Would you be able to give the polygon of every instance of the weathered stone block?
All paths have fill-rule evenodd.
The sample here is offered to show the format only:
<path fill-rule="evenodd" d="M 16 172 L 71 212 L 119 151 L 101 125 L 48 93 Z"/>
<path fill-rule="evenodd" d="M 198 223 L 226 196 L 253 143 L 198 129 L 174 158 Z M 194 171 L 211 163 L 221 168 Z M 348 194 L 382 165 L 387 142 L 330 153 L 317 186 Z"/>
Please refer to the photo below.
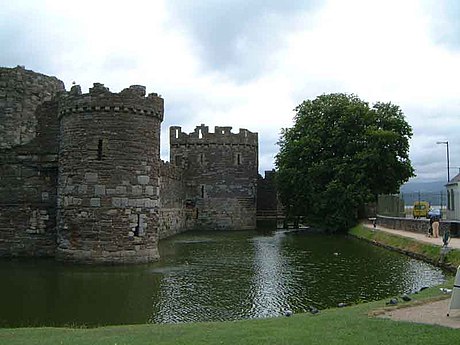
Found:
<path fill-rule="evenodd" d="M 144 207 L 149 208 L 159 207 L 159 202 L 158 200 L 150 199 L 143 199 L 145 200 L 144 203 Z"/>
<path fill-rule="evenodd" d="M 124 208 L 128 207 L 129 203 L 129 199 L 127 198 L 113 197 L 112 200 L 112 206 L 118 208 Z"/>
<path fill-rule="evenodd" d="M 49 193 L 47 192 L 42 192 L 41 195 L 41 200 L 44 201 L 44 202 L 49 200 Z"/>
<path fill-rule="evenodd" d="M 150 181 L 150 177 L 146 175 L 139 175 L 141 176 L 137 176 L 138 183 L 142 185 L 147 185 L 149 182 Z"/>
<path fill-rule="evenodd" d="M 105 185 L 95 185 L 94 190 L 94 194 L 97 196 L 102 196 L 106 194 L 106 189 Z"/>
<path fill-rule="evenodd" d="M 132 195 L 142 195 L 143 191 L 143 186 L 141 185 L 133 185 L 132 188 Z"/>
<path fill-rule="evenodd" d="M 65 186 L 65 187 L 63 191 L 64 194 L 72 194 L 74 190 L 75 186 L 73 185 L 69 185 Z"/>
<path fill-rule="evenodd" d="M 90 198 L 90 206 L 93 207 L 100 207 L 101 205 L 100 198 Z"/>
<path fill-rule="evenodd" d="M 123 186 L 116 186 L 116 194 L 121 195 L 125 195 L 127 193 L 127 189 L 126 186 L 122 185 Z"/>
<path fill-rule="evenodd" d="M 97 183 L 98 181 L 98 173 L 97 173 L 87 172 L 89 173 L 85 173 L 85 179 L 87 183 Z"/>
<path fill-rule="evenodd" d="M 88 186 L 85 184 L 80 184 L 82 185 L 77 185 L 77 193 L 80 194 L 86 194 L 87 192 Z"/>

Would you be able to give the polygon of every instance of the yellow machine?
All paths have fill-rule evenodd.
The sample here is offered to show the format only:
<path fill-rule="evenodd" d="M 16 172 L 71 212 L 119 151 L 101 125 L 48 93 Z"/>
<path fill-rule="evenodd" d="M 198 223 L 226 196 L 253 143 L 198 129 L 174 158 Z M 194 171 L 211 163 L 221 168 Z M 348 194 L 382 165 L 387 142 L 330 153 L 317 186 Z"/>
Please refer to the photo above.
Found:
<path fill-rule="evenodd" d="M 413 217 L 416 218 L 422 218 L 420 217 L 426 218 L 428 217 L 428 213 L 430 208 L 430 206 L 429 202 L 425 201 L 415 201 L 413 207 Z"/>

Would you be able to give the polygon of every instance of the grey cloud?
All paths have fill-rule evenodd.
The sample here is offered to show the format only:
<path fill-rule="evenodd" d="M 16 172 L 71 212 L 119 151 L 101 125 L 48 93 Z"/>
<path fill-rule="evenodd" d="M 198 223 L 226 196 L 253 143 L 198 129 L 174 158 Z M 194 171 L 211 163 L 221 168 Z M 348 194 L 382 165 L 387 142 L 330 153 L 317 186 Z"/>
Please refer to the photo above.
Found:
<path fill-rule="evenodd" d="M 61 53 L 72 46 L 72 42 L 69 38 L 69 23 L 64 23 L 64 19 L 54 16 L 50 16 L 45 9 L 41 9 L 38 4 L 21 4 L 10 4 L 10 6 L 3 7 L 0 16 L 0 46 L 2 50 L 2 54 L 0 54 L 0 65 L 13 67 L 19 64 L 38 72 L 54 75 L 60 63 Z M 66 26 L 66 32 L 59 29 Z"/>
<path fill-rule="evenodd" d="M 2 48 L 2 55 L 0 59 L 0 64 L 3 66 L 13 67 L 17 65 L 25 65 L 28 69 L 38 66 L 46 66 L 47 62 L 46 61 L 48 54 L 42 50 L 42 47 L 36 47 L 36 41 L 33 37 L 33 35 L 27 27 L 23 27 L 16 25 L 10 24 L 2 20 L 0 20 L 4 24 L 0 24 L 0 45 Z"/>
<path fill-rule="evenodd" d="M 319 1 L 315 0 L 297 1 L 290 1 L 258 0 L 254 1 L 240 0 L 229 1 L 207 0 L 198 2 L 174 0 L 166 2 L 173 19 L 173 25 L 179 26 L 190 32 L 199 54 L 202 58 L 206 68 L 226 73 L 239 81 L 249 80 L 256 77 L 268 67 L 270 56 L 274 50 L 280 49 L 281 39 L 295 24 L 293 18 L 304 11 L 316 8 Z"/>

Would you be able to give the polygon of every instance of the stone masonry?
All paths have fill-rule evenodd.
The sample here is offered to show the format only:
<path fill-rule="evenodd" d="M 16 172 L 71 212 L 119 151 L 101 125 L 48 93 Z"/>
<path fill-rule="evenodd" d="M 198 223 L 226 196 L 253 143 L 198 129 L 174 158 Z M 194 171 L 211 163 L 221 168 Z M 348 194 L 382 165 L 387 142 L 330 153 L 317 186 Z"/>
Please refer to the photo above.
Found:
<path fill-rule="evenodd" d="M 158 240 L 159 206 L 160 125 L 163 118 L 163 99 L 156 94 L 150 94 L 145 98 L 146 89 L 142 86 L 132 86 L 118 93 L 112 93 L 101 84 L 94 84 L 87 94 L 82 94 L 78 86 L 72 87 L 71 91 L 60 98 L 59 105 L 60 133 L 58 195 L 58 238 L 57 257 L 66 261 L 115 262 L 148 262 L 158 258 L 157 244 Z"/>
<path fill-rule="evenodd" d="M 170 127 L 171 163 L 160 161 L 160 128 L 164 113 L 163 99 L 155 93 L 147 94 L 144 86 L 134 85 L 118 93 L 112 93 L 102 84 L 96 83 L 85 95 L 77 84 L 67 93 L 63 83 L 54 77 L 50 77 L 19 67 L 13 68 L 0 68 L 0 257 L 23 256 L 55 256 L 58 260 L 88 263 L 141 263 L 158 259 L 158 240 L 189 229 L 251 229 L 256 227 L 256 196 L 258 161 L 258 135 L 242 128 L 237 134 L 231 133 L 231 127 L 215 127 L 215 133 L 210 133 L 205 125 L 198 126 L 194 133 L 183 134 L 180 127 Z"/>
<path fill-rule="evenodd" d="M 202 125 L 196 127 L 195 131 L 189 134 L 183 133 L 180 127 L 170 127 L 170 161 L 174 164 L 183 168 L 186 182 L 186 195 L 188 202 L 196 208 L 197 226 L 203 229 L 221 229 L 225 230 L 246 229 L 254 229 L 256 225 L 256 191 L 258 172 L 258 135 L 242 128 L 238 134 L 231 133 L 231 127 L 215 127 L 214 133 L 209 132 L 208 126 Z"/>
<path fill-rule="evenodd" d="M 57 117 L 57 103 L 53 101 L 55 96 L 64 91 L 64 84 L 56 78 L 26 70 L 19 66 L 15 68 L 0 68 L 0 256 L 18 255 L 27 256 L 53 256 L 56 248 L 56 206 L 58 163 L 58 143 L 59 125 Z"/>

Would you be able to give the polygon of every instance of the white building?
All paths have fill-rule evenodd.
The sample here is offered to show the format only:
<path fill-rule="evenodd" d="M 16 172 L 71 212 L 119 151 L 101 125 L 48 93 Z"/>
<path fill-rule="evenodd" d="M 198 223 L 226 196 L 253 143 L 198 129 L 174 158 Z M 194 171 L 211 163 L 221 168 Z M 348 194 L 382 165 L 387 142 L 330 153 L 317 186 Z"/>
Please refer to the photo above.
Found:
<path fill-rule="evenodd" d="M 451 220 L 460 220 L 460 172 L 446 184 L 447 192 L 447 202 L 446 219 Z"/>

